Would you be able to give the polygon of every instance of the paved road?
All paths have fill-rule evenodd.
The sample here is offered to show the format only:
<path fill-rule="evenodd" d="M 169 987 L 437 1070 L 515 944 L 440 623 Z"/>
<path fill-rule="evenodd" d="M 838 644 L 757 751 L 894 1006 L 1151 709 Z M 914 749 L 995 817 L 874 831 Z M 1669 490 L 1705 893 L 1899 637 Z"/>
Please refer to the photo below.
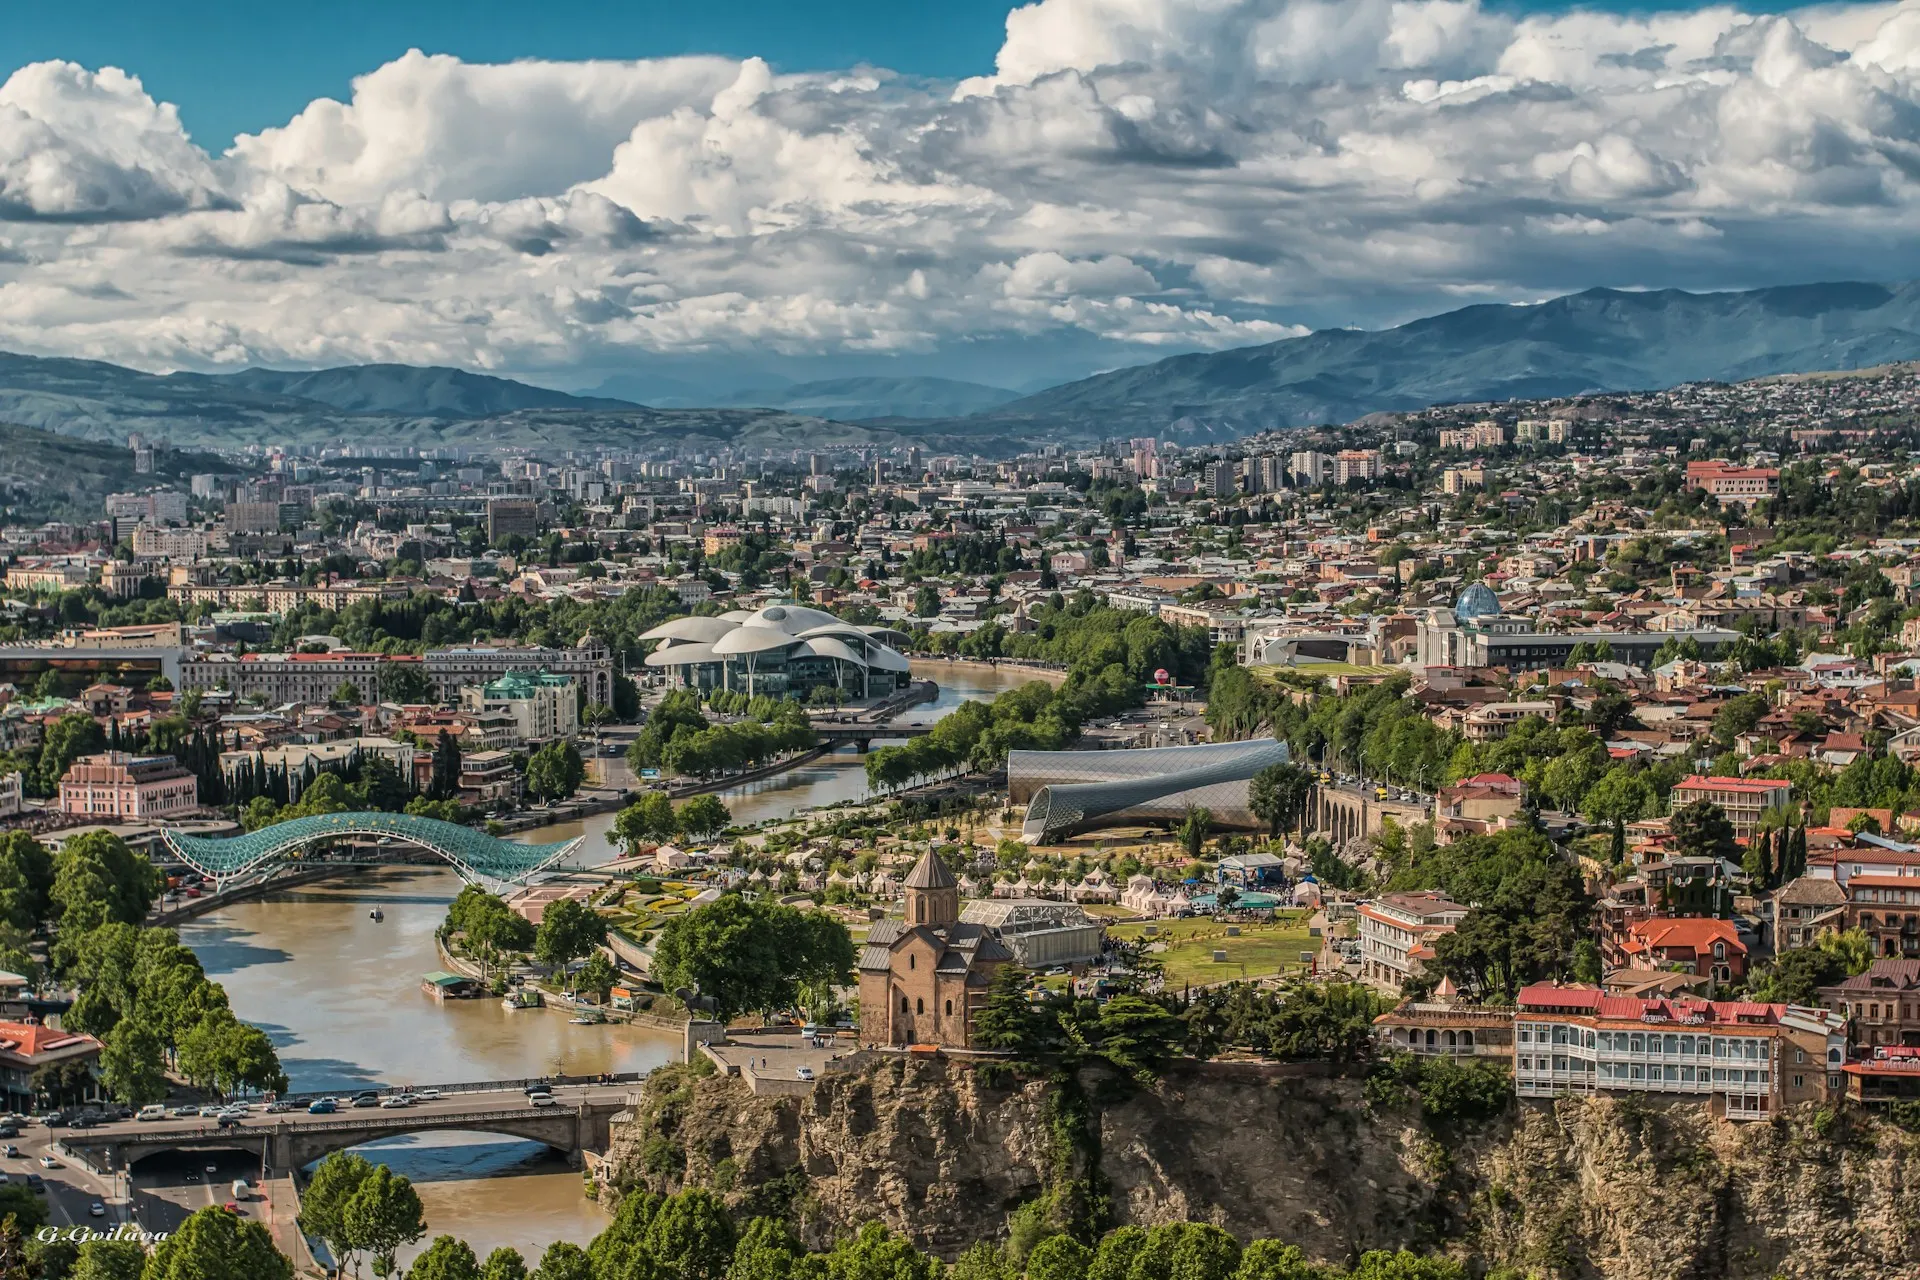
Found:
<path fill-rule="evenodd" d="M 231 1183 L 244 1175 L 257 1189 L 242 1211 L 263 1221 L 279 1236 L 291 1230 L 293 1196 L 284 1170 L 263 1170 L 259 1146 L 267 1130 L 283 1120 L 318 1123 L 442 1116 L 530 1107 L 521 1090 L 457 1093 L 400 1110 L 345 1106 L 333 1115 L 310 1115 L 303 1109 L 272 1115 L 256 1110 L 230 1135 L 234 1150 L 159 1154 L 141 1160 L 131 1182 L 132 1201 L 124 1174 L 97 1175 L 60 1149 L 64 1138 L 92 1144 L 121 1135 L 149 1138 L 162 1134 L 211 1135 L 218 1132 L 211 1118 L 122 1121 L 78 1131 L 31 1124 L 14 1143 L 18 1158 L 0 1157 L 0 1170 L 13 1180 L 37 1173 L 46 1181 L 50 1222 L 57 1226 L 108 1226 L 137 1219 L 148 1231 L 171 1230 L 192 1211 L 232 1200 Z M 622 1103 L 633 1086 L 578 1085 L 557 1087 L 554 1091 L 559 1106 L 569 1107 L 581 1102 Z M 93 1218 L 90 1207 L 98 1200 L 107 1213 Z M 51 1156 L 56 1167 L 42 1167 L 41 1158 Z"/>

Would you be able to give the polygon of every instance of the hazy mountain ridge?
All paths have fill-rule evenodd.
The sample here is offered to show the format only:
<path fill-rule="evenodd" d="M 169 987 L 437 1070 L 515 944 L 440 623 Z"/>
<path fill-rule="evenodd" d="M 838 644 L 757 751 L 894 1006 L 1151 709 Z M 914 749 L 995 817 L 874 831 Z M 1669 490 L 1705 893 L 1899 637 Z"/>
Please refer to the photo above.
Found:
<path fill-rule="evenodd" d="M 1477 305 L 1380 331 L 1328 330 L 1257 347 L 1179 356 L 1070 383 L 1006 404 L 985 417 L 1034 421 L 1100 417 L 1131 432 L 1190 416 L 1243 430 L 1344 422 L 1375 412 L 1416 410 L 1433 404 L 1559 397 L 1590 391 L 1646 390 L 1698 381 L 1737 381 L 1783 373 L 1862 367 L 1920 357 L 1920 284 L 1833 283 L 1715 294 L 1591 290 L 1529 305 Z"/>
<path fill-rule="evenodd" d="M 1264 429 L 1355 421 L 1373 413 L 1414 411 L 1434 404 L 1547 398 L 1880 365 L 1920 358 L 1920 284 L 1833 283 L 1717 294 L 1591 290 L 1529 305 L 1476 305 L 1381 331 L 1327 330 L 1262 346 L 1179 356 L 1074 381 L 1023 397 L 985 384 L 933 377 L 845 377 L 727 393 L 698 406 L 649 405 L 607 396 L 581 396 L 451 368 L 371 365 L 303 372 L 251 369 L 232 374 L 149 374 L 103 362 L 0 354 L 0 420 L 101 441 L 146 431 L 185 446 L 371 440 L 428 446 L 546 445 L 645 448 L 682 441 L 774 449 L 907 443 L 991 453 L 1015 452 L 1040 438 L 1069 445 L 1144 433 L 1191 443 L 1219 442 Z"/>

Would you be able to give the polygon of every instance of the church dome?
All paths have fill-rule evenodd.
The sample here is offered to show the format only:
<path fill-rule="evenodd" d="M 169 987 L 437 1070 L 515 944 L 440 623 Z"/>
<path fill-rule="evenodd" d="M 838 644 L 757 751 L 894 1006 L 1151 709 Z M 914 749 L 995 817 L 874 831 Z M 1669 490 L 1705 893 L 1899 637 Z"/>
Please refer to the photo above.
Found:
<path fill-rule="evenodd" d="M 1477 582 L 1466 587 L 1454 605 L 1454 610 L 1457 620 L 1464 624 L 1482 617 L 1498 615 L 1502 609 L 1494 592 L 1483 583 Z"/>

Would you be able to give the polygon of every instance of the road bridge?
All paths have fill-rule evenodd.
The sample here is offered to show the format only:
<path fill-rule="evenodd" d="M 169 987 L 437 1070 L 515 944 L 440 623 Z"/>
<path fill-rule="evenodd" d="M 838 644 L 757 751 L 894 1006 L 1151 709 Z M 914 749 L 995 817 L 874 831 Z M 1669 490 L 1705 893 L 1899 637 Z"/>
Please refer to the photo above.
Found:
<path fill-rule="evenodd" d="M 206 1119 L 120 1122 L 61 1135 L 58 1145 L 69 1157 L 100 1173 L 126 1170 L 149 1156 L 177 1152 L 245 1151 L 259 1154 L 264 1166 L 278 1170 L 298 1169 L 334 1152 L 402 1134 L 457 1130 L 496 1133 L 542 1143 L 565 1155 L 578 1168 L 586 1151 L 606 1151 L 613 1119 L 632 1105 L 626 1092 L 587 1088 L 562 1091 L 551 1106 L 534 1107 L 524 1094 L 461 1095 L 399 1108 L 349 1109 L 321 1116 L 302 1112 L 251 1116 L 233 1128 L 221 1129 Z"/>
<path fill-rule="evenodd" d="M 818 724 L 812 727 L 822 745 L 837 746 L 853 743 L 862 754 L 869 752 L 872 741 L 878 739 L 912 738 L 924 736 L 931 731 L 932 725 L 894 725 L 882 723 L 855 724 Z"/>

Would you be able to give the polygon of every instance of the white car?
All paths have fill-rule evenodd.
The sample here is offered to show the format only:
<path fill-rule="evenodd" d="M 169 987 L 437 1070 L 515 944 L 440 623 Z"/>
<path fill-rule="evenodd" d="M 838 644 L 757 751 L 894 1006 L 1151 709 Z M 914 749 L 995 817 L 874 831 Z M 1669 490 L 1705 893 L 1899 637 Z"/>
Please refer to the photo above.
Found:
<path fill-rule="evenodd" d="M 417 1101 L 426 1102 L 439 1100 L 442 1096 L 440 1090 L 436 1088 L 426 1088 L 418 1091 L 412 1095 Z"/>
<path fill-rule="evenodd" d="M 383 1099 L 380 1104 L 381 1109 L 403 1109 L 411 1105 L 412 1099 L 403 1095 L 392 1095 Z"/>
<path fill-rule="evenodd" d="M 51 1155 L 43 1155 L 39 1160 L 41 1167 L 48 1169 L 59 1168 L 58 1162 Z"/>
<path fill-rule="evenodd" d="M 796 1068 L 796 1078 L 801 1081 L 813 1081 L 815 1077 L 814 1069 L 809 1066 L 802 1065 Z"/>
<path fill-rule="evenodd" d="M 163 1120 L 167 1117 L 167 1108 L 161 1104 L 149 1104 L 140 1108 L 135 1118 L 140 1122 Z"/>
<path fill-rule="evenodd" d="M 534 1107 L 547 1107 L 556 1105 L 556 1100 L 550 1092 L 537 1092 L 528 1095 L 529 1104 Z"/>
<path fill-rule="evenodd" d="M 104 1204 L 99 1201 L 93 1201 L 89 1208 L 89 1214 L 93 1217 L 102 1217 L 106 1216 L 106 1210 Z"/>

